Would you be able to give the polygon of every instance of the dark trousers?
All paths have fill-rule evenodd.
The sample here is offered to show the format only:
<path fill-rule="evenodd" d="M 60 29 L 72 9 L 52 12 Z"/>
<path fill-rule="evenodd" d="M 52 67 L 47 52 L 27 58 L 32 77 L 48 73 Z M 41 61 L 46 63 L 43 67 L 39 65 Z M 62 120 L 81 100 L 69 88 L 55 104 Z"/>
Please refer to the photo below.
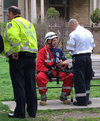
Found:
<path fill-rule="evenodd" d="M 89 99 L 90 87 L 90 81 L 92 78 L 92 62 L 90 56 L 90 54 L 79 54 L 81 55 L 77 55 L 73 56 L 73 69 L 74 83 L 76 98 L 77 102 L 82 105 L 87 104 L 88 104 Z"/>
<path fill-rule="evenodd" d="M 16 107 L 14 113 L 15 117 L 21 118 L 25 118 L 25 105 L 27 102 L 27 110 L 28 114 L 32 117 L 35 117 L 36 116 L 37 106 L 37 100 L 36 89 L 35 72 L 35 57 L 25 56 L 19 56 L 19 59 L 17 60 L 12 59 L 12 58 L 11 56 L 9 61 L 10 69 L 10 74 L 12 82 L 14 93 L 14 95 L 16 103 Z"/>

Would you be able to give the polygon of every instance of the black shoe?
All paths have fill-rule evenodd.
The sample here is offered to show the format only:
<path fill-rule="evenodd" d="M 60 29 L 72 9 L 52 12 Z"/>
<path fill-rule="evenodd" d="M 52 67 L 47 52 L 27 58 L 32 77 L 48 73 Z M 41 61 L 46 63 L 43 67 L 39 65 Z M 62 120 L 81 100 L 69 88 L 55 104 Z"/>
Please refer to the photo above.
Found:
<path fill-rule="evenodd" d="M 82 106 L 86 106 L 90 104 L 92 104 L 92 100 L 91 102 L 89 99 L 88 104 L 83 104 L 85 105 L 80 104 L 75 101 L 74 103 L 73 101 L 73 105 Z"/>
<path fill-rule="evenodd" d="M 66 93 L 67 94 L 66 92 L 61 92 L 60 99 L 64 104 L 70 104 L 70 101 L 68 100 L 67 99 Z"/>
<path fill-rule="evenodd" d="M 87 106 L 87 104 L 82 105 L 84 104 L 79 104 L 79 103 L 75 101 L 74 103 L 73 101 L 73 105 L 80 106 Z"/>
<path fill-rule="evenodd" d="M 88 103 L 88 105 L 93 103 L 92 102 L 92 101 L 89 100 Z"/>
<path fill-rule="evenodd" d="M 41 95 L 41 101 L 46 101 L 46 93 L 42 94 Z"/>
<path fill-rule="evenodd" d="M 63 101 L 67 100 L 67 97 L 64 97 L 60 96 L 60 100 Z"/>
<path fill-rule="evenodd" d="M 60 98 L 60 100 L 65 104 L 70 104 L 70 103 L 69 99 L 68 101 L 66 96 L 66 98 L 63 98 L 61 95 Z"/>
<path fill-rule="evenodd" d="M 14 118 L 14 116 L 15 118 L 14 113 L 10 113 L 7 115 L 11 118 Z"/>
<path fill-rule="evenodd" d="M 42 94 L 41 95 L 41 99 L 40 104 L 41 106 L 45 106 L 46 104 L 46 93 Z"/>
<path fill-rule="evenodd" d="M 29 115 L 30 117 L 35 118 L 36 116 Z"/>
<path fill-rule="evenodd" d="M 14 115 L 14 113 L 8 113 L 8 116 L 11 118 L 26 118 L 24 117 L 19 117 Z"/>

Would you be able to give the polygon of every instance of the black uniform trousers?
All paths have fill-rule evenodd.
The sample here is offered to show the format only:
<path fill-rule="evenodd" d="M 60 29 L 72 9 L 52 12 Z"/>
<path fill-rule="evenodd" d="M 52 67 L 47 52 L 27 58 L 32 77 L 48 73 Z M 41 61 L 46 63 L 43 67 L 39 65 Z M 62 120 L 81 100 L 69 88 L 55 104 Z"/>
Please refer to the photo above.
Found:
<path fill-rule="evenodd" d="M 24 55 L 24 56 L 19 54 L 19 59 L 17 60 L 12 59 L 11 55 L 9 58 L 10 58 L 9 62 L 10 70 L 10 74 L 12 82 L 14 93 L 15 100 L 16 102 L 16 106 L 14 112 L 14 116 L 18 118 L 25 118 L 25 105 L 27 102 L 27 111 L 29 115 L 29 116 L 34 117 L 36 116 L 37 106 L 37 100 L 36 89 L 35 72 L 35 57 L 27 56 L 29 55 Z"/>
<path fill-rule="evenodd" d="M 87 104 L 85 105 L 87 105 L 89 100 L 90 86 L 90 81 L 92 78 L 92 71 L 93 73 L 92 69 L 92 65 L 91 56 L 90 58 L 91 54 L 89 53 L 85 54 L 74 55 L 72 56 L 73 62 L 73 73 L 74 85 L 75 89 L 76 99 L 78 103 L 78 104 L 83 105 Z"/>

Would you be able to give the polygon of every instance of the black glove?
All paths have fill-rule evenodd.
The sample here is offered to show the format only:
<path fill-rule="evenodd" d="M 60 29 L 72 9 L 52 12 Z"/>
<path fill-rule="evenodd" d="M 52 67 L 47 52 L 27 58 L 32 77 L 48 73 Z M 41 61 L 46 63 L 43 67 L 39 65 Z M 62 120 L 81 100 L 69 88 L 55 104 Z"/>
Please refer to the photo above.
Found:
<path fill-rule="evenodd" d="M 48 78 L 52 78 L 53 77 L 53 73 L 49 70 L 45 71 L 45 72 Z"/>
<path fill-rule="evenodd" d="M 95 75 L 95 73 L 92 69 L 92 77 L 96 76 Z"/>
<path fill-rule="evenodd" d="M 68 66 L 63 70 L 67 73 L 65 74 L 73 73 L 73 68 L 71 67 L 69 68 Z"/>

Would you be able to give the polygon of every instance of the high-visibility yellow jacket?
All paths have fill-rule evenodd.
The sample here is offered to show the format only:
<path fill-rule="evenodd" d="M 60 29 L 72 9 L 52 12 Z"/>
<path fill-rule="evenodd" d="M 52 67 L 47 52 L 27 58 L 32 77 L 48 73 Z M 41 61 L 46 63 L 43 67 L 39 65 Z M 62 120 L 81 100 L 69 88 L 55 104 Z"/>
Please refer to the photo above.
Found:
<path fill-rule="evenodd" d="M 25 19 L 21 17 L 15 17 L 17 18 L 13 18 L 10 22 L 8 22 L 6 26 L 6 30 L 4 34 L 4 47 L 5 53 L 7 57 L 13 53 L 24 52 L 36 53 L 38 52 L 37 39 L 36 32 L 34 27 L 32 23 L 31 23 Z"/>

